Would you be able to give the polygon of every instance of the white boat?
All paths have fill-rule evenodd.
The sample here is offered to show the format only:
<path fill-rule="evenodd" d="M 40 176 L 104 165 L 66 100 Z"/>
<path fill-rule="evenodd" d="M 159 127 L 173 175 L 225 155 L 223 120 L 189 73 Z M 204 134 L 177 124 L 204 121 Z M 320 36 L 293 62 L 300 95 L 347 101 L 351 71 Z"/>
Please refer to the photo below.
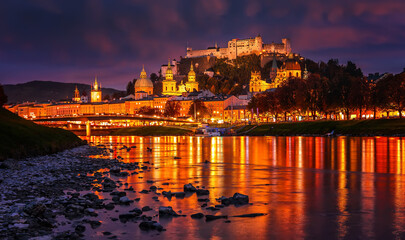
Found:
<path fill-rule="evenodd" d="M 203 128 L 198 128 L 196 131 L 196 132 L 195 136 L 212 137 L 217 136 L 221 136 L 221 134 L 218 128 L 215 128 L 205 127 Z"/>

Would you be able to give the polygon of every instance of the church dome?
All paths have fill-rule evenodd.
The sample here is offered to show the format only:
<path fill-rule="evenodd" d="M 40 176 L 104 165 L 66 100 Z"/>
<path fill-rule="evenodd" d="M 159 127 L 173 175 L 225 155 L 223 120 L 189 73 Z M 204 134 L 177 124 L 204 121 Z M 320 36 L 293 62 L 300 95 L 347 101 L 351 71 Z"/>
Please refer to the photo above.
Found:
<path fill-rule="evenodd" d="M 149 79 L 144 78 L 142 79 L 138 79 L 135 83 L 135 88 L 150 87 L 154 88 L 153 87 L 153 84 L 151 80 Z"/>
<path fill-rule="evenodd" d="M 150 87 L 153 88 L 153 84 L 151 80 L 147 78 L 147 76 L 146 72 L 143 67 L 142 71 L 140 75 L 140 79 L 139 79 L 135 82 L 135 86 L 136 90 L 138 88 Z"/>

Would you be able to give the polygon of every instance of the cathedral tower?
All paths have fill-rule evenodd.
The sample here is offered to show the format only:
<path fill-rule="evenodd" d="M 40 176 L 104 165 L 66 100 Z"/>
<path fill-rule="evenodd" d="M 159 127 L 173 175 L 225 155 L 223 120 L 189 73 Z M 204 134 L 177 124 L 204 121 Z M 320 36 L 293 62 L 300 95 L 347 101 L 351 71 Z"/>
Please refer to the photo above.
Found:
<path fill-rule="evenodd" d="M 97 102 L 101 102 L 102 98 L 101 84 L 100 87 L 97 81 L 97 77 L 95 77 L 95 81 L 93 87 L 92 85 L 91 94 L 91 102 L 93 103 Z"/>
<path fill-rule="evenodd" d="M 170 62 L 170 58 L 169 60 L 165 78 L 162 82 L 163 88 L 162 94 L 165 95 L 181 95 L 181 93 L 177 91 L 176 81 L 173 78 L 173 72 L 171 68 Z"/>
<path fill-rule="evenodd" d="M 77 85 L 76 85 L 74 93 L 74 96 L 72 100 L 74 101 L 72 102 L 80 102 L 81 98 L 80 100 L 80 93 L 77 87 Z"/>
<path fill-rule="evenodd" d="M 193 65 L 191 62 L 190 69 L 190 70 L 188 74 L 188 82 L 186 84 L 186 89 L 188 92 L 199 91 L 199 90 L 198 82 L 196 82 L 196 74 L 193 69 Z"/>

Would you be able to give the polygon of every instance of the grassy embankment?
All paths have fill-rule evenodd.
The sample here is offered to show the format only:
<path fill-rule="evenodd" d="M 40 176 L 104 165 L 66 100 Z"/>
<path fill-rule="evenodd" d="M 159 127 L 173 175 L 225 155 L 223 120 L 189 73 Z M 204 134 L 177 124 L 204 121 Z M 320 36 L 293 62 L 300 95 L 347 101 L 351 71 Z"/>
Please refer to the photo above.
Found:
<path fill-rule="evenodd" d="M 30 121 L 23 119 L 16 115 L 1 107 L 0 108 L 0 160 L 3 160 L 7 158 L 17 158 L 15 159 L 26 157 L 53 153 L 70 148 L 83 144 L 83 141 L 74 134 L 68 131 L 61 129 L 47 127 L 38 125 Z"/>
<path fill-rule="evenodd" d="M 237 130 L 238 133 L 242 135 L 256 136 L 273 135 L 324 135 L 334 130 L 334 134 L 338 135 L 379 136 L 384 136 L 405 135 L 405 119 L 378 119 L 374 120 L 360 120 L 338 121 L 322 121 L 304 122 L 282 123 L 273 123 L 260 125 L 248 132 L 244 133 L 249 129 L 249 125 Z"/>
<path fill-rule="evenodd" d="M 195 133 L 191 130 L 176 127 L 154 126 L 145 126 L 143 127 L 138 127 L 126 128 L 120 129 L 111 133 L 111 135 L 116 136 L 183 136 L 192 135 Z"/>

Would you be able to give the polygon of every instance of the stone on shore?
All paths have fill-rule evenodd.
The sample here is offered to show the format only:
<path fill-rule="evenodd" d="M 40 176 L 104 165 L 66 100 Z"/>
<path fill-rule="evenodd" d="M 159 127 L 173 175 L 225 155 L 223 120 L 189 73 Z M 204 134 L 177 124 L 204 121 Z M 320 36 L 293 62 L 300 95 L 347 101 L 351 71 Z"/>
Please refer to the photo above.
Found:
<path fill-rule="evenodd" d="M 185 184 L 183 188 L 184 190 L 184 192 L 195 192 L 198 190 L 190 183 L 186 184 Z"/>
<path fill-rule="evenodd" d="M 165 230 L 161 224 L 155 221 L 144 221 L 140 223 L 139 226 L 140 229 L 145 231 L 152 230 L 163 231 Z"/>
<path fill-rule="evenodd" d="M 220 219 L 224 218 L 222 219 L 226 219 L 229 217 L 226 215 L 205 215 L 206 219 L 206 221 L 210 221 Z"/>
<path fill-rule="evenodd" d="M 160 217 L 171 216 L 179 216 L 179 214 L 178 214 L 173 210 L 171 206 L 166 207 L 162 206 L 160 207 L 159 208 L 159 215 Z"/>
<path fill-rule="evenodd" d="M 204 217 L 204 214 L 202 213 L 195 213 L 197 214 L 193 214 L 192 213 L 191 218 L 197 219 L 200 219 Z"/>

